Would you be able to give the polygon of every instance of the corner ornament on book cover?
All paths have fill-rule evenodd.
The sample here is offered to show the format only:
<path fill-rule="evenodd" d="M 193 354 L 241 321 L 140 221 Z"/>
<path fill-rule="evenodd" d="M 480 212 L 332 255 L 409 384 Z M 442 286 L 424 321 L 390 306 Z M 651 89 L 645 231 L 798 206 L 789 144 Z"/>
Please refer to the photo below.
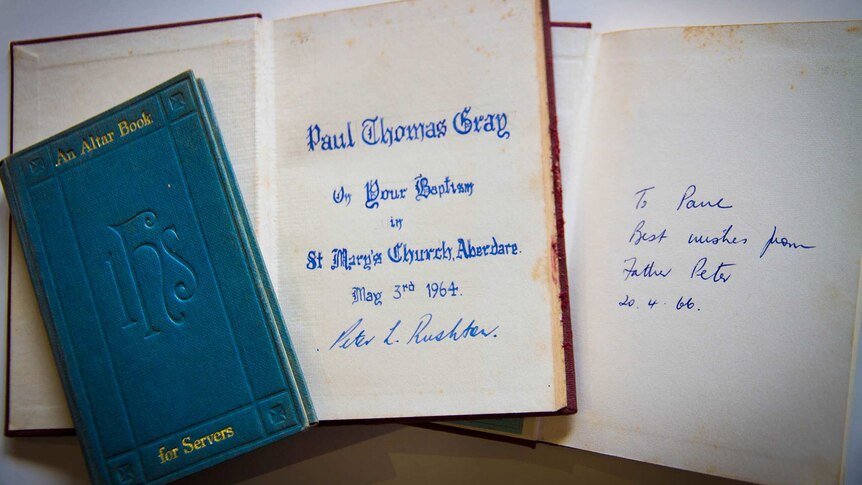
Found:
<path fill-rule="evenodd" d="M 143 323 L 146 338 L 156 335 L 166 327 L 182 325 L 186 320 L 185 308 L 197 289 L 197 278 L 193 267 L 179 254 L 180 238 L 174 226 L 162 223 L 152 210 L 144 210 L 126 220 L 108 227 L 115 236 L 113 244 L 116 250 L 109 250 L 105 264 L 114 282 L 123 316 L 122 328 L 129 328 L 138 323 Z"/>

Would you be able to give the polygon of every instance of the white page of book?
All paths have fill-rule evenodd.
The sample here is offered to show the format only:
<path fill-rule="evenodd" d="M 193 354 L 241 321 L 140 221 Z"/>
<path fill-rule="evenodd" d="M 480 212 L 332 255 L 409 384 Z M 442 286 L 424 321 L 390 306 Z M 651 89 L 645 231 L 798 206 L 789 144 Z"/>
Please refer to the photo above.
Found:
<path fill-rule="evenodd" d="M 579 410 L 575 416 L 543 419 L 544 439 L 553 443 L 723 476 L 768 483 L 836 483 L 841 473 L 854 335 L 859 325 L 857 313 L 862 235 L 862 39 L 859 22 L 647 30 L 597 36 L 595 74 L 587 123 L 582 124 L 586 140 L 562 173 L 576 214 L 574 224 L 567 226 Z"/>
<path fill-rule="evenodd" d="M 21 149 L 78 123 L 134 96 L 188 69 L 204 79 L 250 215 L 256 227 L 261 224 L 254 187 L 259 182 L 256 163 L 259 141 L 256 134 L 255 103 L 258 93 L 255 85 L 256 45 L 260 20 L 248 19 L 129 33 L 19 46 L 14 48 L 13 146 Z M 17 235 L 11 238 L 10 314 L 9 381 L 9 430 L 73 428 L 71 420 Z"/>
<path fill-rule="evenodd" d="M 266 261 L 277 266 L 276 290 L 321 420 L 551 411 L 565 406 L 560 329 L 560 302 L 552 244 L 555 234 L 541 25 L 534 2 L 474 2 L 411 2 L 277 21 L 273 25 L 276 170 L 271 179 L 278 203 L 271 213 L 278 226 L 278 255 Z"/>

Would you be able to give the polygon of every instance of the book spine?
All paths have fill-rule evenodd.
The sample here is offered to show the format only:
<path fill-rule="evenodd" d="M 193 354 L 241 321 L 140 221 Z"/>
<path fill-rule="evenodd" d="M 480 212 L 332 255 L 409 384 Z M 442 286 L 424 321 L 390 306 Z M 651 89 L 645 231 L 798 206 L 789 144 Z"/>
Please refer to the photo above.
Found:
<path fill-rule="evenodd" d="M 554 210 L 556 229 L 556 240 L 552 243 L 556 258 L 557 279 L 559 286 L 559 301 L 561 309 L 560 321 L 562 337 L 563 367 L 565 383 L 566 405 L 560 412 L 568 414 L 575 413 L 577 409 L 575 366 L 566 252 L 561 174 L 560 169 L 560 148 L 557 122 L 552 40 L 549 1 L 541 0 L 540 3 L 547 89 L 548 117 L 551 146 L 551 168 L 553 184 Z"/>
<path fill-rule="evenodd" d="M 229 157 L 220 132 L 204 82 L 198 79 L 197 86 L 207 114 L 207 123 L 215 126 L 206 126 L 215 141 L 219 168 L 233 207 L 238 228 L 240 227 L 247 258 L 256 278 L 256 286 L 261 293 L 257 295 L 267 312 L 268 320 L 274 328 L 269 329 L 274 332 L 273 338 L 279 342 L 291 382 L 293 386 L 299 393 L 306 419 L 306 424 L 314 424 L 318 421 L 303 374 L 299 371 L 300 367 L 297 356 L 286 326 L 256 239 L 253 235 L 253 227 L 242 199 L 242 195 L 229 161 Z"/>

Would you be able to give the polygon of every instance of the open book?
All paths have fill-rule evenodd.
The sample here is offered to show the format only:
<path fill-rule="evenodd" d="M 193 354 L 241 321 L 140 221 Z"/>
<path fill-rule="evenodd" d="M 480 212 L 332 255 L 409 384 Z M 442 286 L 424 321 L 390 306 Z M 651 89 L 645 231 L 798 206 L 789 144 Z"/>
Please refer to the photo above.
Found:
<path fill-rule="evenodd" d="M 595 35 L 584 29 L 553 29 L 557 93 L 579 405 L 577 415 L 508 423 L 503 432 L 556 444 L 760 483 L 838 483 L 846 460 L 845 429 L 850 417 L 848 401 L 860 325 L 860 259 L 862 242 L 862 22 L 814 23 L 656 29 Z"/>
<path fill-rule="evenodd" d="M 565 352 L 568 321 L 558 170 L 551 138 L 545 47 L 546 10 L 538 0 L 508 2 L 407 2 L 269 22 L 255 17 L 81 37 L 17 43 L 13 48 L 13 145 L 27 146 L 187 68 L 205 80 L 272 281 L 321 420 L 557 412 L 574 406 L 571 352 Z M 11 257 L 9 432 L 70 427 L 15 237 Z"/>

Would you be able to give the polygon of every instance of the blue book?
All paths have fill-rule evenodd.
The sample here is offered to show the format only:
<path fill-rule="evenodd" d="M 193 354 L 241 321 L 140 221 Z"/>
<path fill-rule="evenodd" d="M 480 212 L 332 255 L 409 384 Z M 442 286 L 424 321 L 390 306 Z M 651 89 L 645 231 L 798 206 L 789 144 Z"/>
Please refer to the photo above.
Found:
<path fill-rule="evenodd" d="M 0 175 L 13 215 L 62 382 L 93 482 L 119 484 L 162 483 L 176 479 L 306 428 L 317 421 L 310 399 L 202 84 L 189 71 L 110 110 L 9 157 L 0 164 Z"/>

